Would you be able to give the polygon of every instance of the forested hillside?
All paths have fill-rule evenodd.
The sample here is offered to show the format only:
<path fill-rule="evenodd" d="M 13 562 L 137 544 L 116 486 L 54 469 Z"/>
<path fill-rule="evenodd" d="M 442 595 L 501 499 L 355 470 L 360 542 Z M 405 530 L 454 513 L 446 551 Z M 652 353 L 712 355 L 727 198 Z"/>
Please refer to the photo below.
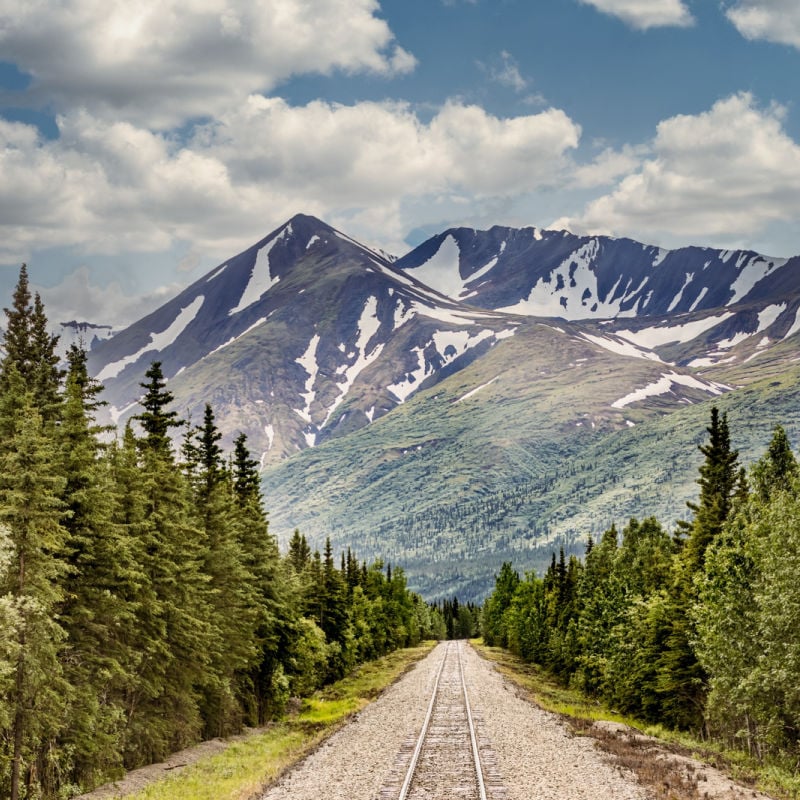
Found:
<path fill-rule="evenodd" d="M 87 375 L 86 354 L 76 345 L 69 350 L 67 371 L 61 370 L 40 297 L 31 295 L 24 266 L 7 317 L 3 359 L 0 365 L 0 795 L 14 799 L 67 797 L 203 738 L 225 735 L 279 716 L 291 695 L 302 695 L 342 675 L 358 663 L 428 636 L 438 612 L 407 591 L 403 569 L 364 563 L 348 550 L 338 566 L 330 546 L 314 553 L 298 532 L 286 557 L 280 555 L 263 510 L 257 470 L 242 434 L 230 454 L 222 451 L 212 408 L 207 404 L 201 424 L 191 425 L 176 418 L 158 361 L 149 368 L 140 411 L 118 440 L 93 423 L 102 387 Z M 180 457 L 173 452 L 170 431 L 184 427 Z"/>
<path fill-rule="evenodd" d="M 506 562 L 496 577 L 495 590 L 484 606 L 483 631 L 488 642 L 509 647 L 526 659 L 546 667 L 563 681 L 602 698 L 617 710 L 646 720 L 709 734 L 762 759 L 786 759 L 796 765 L 800 746 L 800 710 L 797 688 L 800 683 L 799 591 L 797 577 L 800 564 L 800 472 L 783 427 L 776 426 L 767 451 L 746 473 L 732 444 L 726 415 L 713 408 L 699 473 L 699 499 L 690 505 L 691 517 L 671 535 L 656 518 L 631 519 L 621 533 L 612 525 L 597 543 L 588 540 L 585 559 L 555 555 L 543 579 L 531 573 L 523 578 Z"/>

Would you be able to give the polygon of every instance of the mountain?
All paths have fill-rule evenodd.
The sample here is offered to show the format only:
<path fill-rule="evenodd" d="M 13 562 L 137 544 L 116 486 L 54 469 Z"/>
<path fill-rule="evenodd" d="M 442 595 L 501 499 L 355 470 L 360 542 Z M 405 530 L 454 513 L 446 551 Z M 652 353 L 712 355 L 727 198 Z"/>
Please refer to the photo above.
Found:
<path fill-rule="evenodd" d="M 722 308 L 742 303 L 779 300 L 800 290 L 797 280 L 800 258 L 788 259 L 770 258 L 751 251 L 724 251 L 695 247 L 667 250 L 628 240 L 601 236 L 579 237 L 565 231 L 552 231 L 533 228 L 516 229 L 496 226 L 485 232 L 466 228 L 450 229 L 428 240 L 397 261 L 395 265 L 453 299 L 468 302 L 479 307 L 535 316 L 556 317 L 572 320 L 665 316 Z"/>
<path fill-rule="evenodd" d="M 439 234 L 398 259 L 363 245 L 313 217 L 298 215 L 240 254 L 219 265 L 152 314 L 91 349 L 89 367 L 105 385 L 112 419 L 120 423 L 134 413 L 143 375 L 151 360 L 160 360 L 179 412 L 198 422 L 208 401 L 228 442 L 243 430 L 264 471 L 264 488 L 273 530 L 283 539 L 297 526 L 318 546 L 329 533 L 337 546 L 354 546 L 361 557 L 384 556 L 407 566 L 412 585 L 430 595 L 458 592 L 478 598 L 505 557 L 535 568 L 548 558 L 555 541 L 576 549 L 585 537 L 633 514 L 681 515 L 695 489 L 696 453 L 711 401 L 730 409 L 732 423 L 741 409 L 748 408 L 746 456 L 761 454 L 775 416 L 785 422 L 800 406 L 795 387 L 800 346 L 800 260 L 698 248 L 668 251 L 626 240 L 528 228 L 452 229 Z"/>
<path fill-rule="evenodd" d="M 514 332 L 520 323 L 514 317 L 470 308 L 454 302 L 397 269 L 390 260 L 313 218 L 300 215 L 191 285 L 165 305 L 91 351 L 88 368 L 105 384 L 113 421 L 122 422 L 134 412 L 143 374 L 152 360 L 160 360 L 182 414 L 200 420 L 205 402 L 211 402 L 228 440 L 242 429 L 264 464 L 364 426 L 395 408 L 413 391 L 466 364 Z"/>
<path fill-rule="evenodd" d="M 54 332 L 58 337 L 57 351 L 60 357 L 65 360 L 70 346 L 74 344 L 89 350 L 97 346 L 99 342 L 111 338 L 117 331 L 110 325 L 92 323 L 85 321 L 73 321 L 62 322 L 57 325 Z"/>

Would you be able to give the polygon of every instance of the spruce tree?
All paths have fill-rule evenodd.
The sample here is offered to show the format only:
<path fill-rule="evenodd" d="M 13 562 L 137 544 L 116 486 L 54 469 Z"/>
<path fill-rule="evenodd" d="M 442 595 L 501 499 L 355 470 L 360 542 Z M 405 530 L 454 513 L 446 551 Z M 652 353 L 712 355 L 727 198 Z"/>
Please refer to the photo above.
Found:
<path fill-rule="evenodd" d="M 691 612 L 697 594 L 695 578 L 703 569 L 706 551 L 719 536 L 731 510 L 738 483 L 738 452 L 731 449 L 727 415 L 720 415 L 716 406 L 711 410 L 711 424 L 707 429 L 709 441 L 699 448 L 706 458 L 699 470 L 700 496 L 698 502 L 688 504 L 694 515 L 693 521 L 682 526 L 689 534 L 679 558 L 675 561 L 675 578 L 668 605 L 665 645 L 658 662 L 658 688 L 663 701 L 662 712 L 666 721 L 676 727 L 697 729 L 702 725 L 707 689 L 707 675 L 699 662 L 692 643 L 697 637 Z"/>
<path fill-rule="evenodd" d="M 0 462 L 0 526 L 11 550 L 0 590 L 7 597 L 14 629 L 10 659 L 12 679 L 9 725 L 2 738 L 9 745 L 4 760 L 11 768 L 1 779 L 11 800 L 36 794 L 43 786 L 50 788 L 56 783 L 52 773 L 53 763 L 45 760 L 45 749 L 55 738 L 64 722 L 64 700 L 67 688 L 58 662 L 65 634 L 54 613 L 63 597 L 62 582 L 66 567 L 63 557 L 65 531 L 61 524 L 63 481 L 54 467 L 56 456 L 53 444 L 43 431 L 42 419 L 30 393 L 25 391 L 23 380 L 12 362 L 4 373 L 5 389 L 1 413 L 11 410 L 12 418 L 4 420 L 4 427 L 12 432 Z"/>
<path fill-rule="evenodd" d="M 13 294 L 12 307 L 4 309 L 6 316 L 6 327 L 3 344 L 5 352 L 5 356 L 0 364 L 0 389 L 5 392 L 10 388 L 10 372 L 12 365 L 24 386 L 29 384 L 32 371 L 33 353 L 31 340 L 32 316 L 31 297 L 28 280 L 27 266 L 23 264 L 20 270 L 18 281 Z"/>
<path fill-rule="evenodd" d="M 169 437 L 169 429 L 181 427 L 184 423 L 177 419 L 178 415 L 176 411 L 167 408 L 174 399 L 173 394 L 166 389 L 166 381 L 163 375 L 160 361 L 153 361 L 146 373 L 147 382 L 139 384 L 145 391 L 144 397 L 139 401 L 145 410 L 134 418 L 140 422 L 145 434 L 144 446 L 163 455 L 169 454 L 171 450 L 171 445 Z"/>
<path fill-rule="evenodd" d="M 738 478 L 738 451 L 731 449 L 729 429 L 726 412 L 720 415 L 716 406 L 711 409 L 711 422 L 707 430 L 709 437 L 707 443 L 698 447 L 705 458 L 699 469 L 700 475 L 697 481 L 701 489 L 698 503 L 691 502 L 687 504 L 694 514 L 693 521 L 682 526 L 689 534 L 686 544 L 685 565 L 691 574 L 702 568 L 706 548 L 719 533 L 731 509 Z"/>
<path fill-rule="evenodd" d="M 113 489 L 110 465 L 96 436 L 91 413 L 97 408 L 98 386 L 87 377 L 85 352 L 71 349 L 62 422 L 58 429 L 59 471 L 65 478 L 63 500 L 66 509 L 63 524 L 67 532 L 65 550 L 69 568 L 64 579 L 65 600 L 58 615 L 67 635 L 63 654 L 64 674 L 70 684 L 70 724 L 61 745 L 73 754 L 73 776 L 76 783 L 90 786 L 117 773 L 122 767 L 121 733 L 124 724 L 122 698 L 131 678 L 128 669 L 133 659 L 131 636 L 135 623 L 135 596 L 140 574 L 126 530 L 113 519 Z"/>

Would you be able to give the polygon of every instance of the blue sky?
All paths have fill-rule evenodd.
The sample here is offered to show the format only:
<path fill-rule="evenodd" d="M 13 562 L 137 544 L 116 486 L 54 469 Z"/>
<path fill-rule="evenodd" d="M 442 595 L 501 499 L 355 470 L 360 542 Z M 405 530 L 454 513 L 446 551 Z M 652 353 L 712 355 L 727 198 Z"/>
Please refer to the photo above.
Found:
<path fill-rule="evenodd" d="M 0 291 L 6 295 L 25 260 L 54 320 L 78 317 L 117 324 L 131 321 L 219 262 L 248 246 L 299 211 L 318 215 L 353 236 L 397 253 L 449 225 L 533 225 L 623 236 L 668 247 L 690 244 L 750 248 L 781 257 L 800 253 L 800 4 L 793 0 L 382 0 L 25 0 L 0 0 Z"/>

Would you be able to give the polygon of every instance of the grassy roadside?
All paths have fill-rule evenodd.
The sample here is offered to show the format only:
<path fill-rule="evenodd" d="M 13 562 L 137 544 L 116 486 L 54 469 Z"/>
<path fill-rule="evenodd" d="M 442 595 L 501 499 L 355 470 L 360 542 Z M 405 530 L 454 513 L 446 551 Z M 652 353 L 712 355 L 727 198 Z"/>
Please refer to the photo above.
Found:
<path fill-rule="evenodd" d="M 362 665 L 349 676 L 303 700 L 299 713 L 280 722 L 265 731 L 236 741 L 218 754 L 202 759 L 181 771 L 152 783 L 142 790 L 125 796 L 123 800 L 251 800 L 287 769 L 307 755 L 353 715 L 365 707 L 433 648 L 437 642 L 426 642 L 417 647 L 394 652 L 376 661 Z"/>
<path fill-rule="evenodd" d="M 472 640 L 472 644 L 481 655 L 496 664 L 499 671 L 522 690 L 539 706 L 561 716 L 576 734 L 590 734 L 597 739 L 600 747 L 616 756 L 622 765 L 632 770 L 658 797 L 673 800 L 692 800 L 711 796 L 702 781 L 686 763 L 689 758 L 712 766 L 742 784 L 785 800 L 800 800 L 800 780 L 789 770 L 773 765 L 760 764 L 740 751 L 733 751 L 657 725 L 651 725 L 617 713 L 578 691 L 561 686 L 543 670 L 500 648 L 488 647 L 480 640 Z M 662 751 L 656 759 L 652 754 L 655 747 Z"/>

